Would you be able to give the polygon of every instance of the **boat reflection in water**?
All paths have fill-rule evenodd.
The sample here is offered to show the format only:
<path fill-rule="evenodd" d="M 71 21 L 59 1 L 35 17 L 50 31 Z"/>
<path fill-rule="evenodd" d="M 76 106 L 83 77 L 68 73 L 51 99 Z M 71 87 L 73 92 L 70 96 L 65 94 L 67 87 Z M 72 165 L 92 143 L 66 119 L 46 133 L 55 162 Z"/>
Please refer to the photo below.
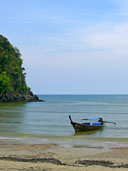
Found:
<path fill-rule="evenodd" d="M 83 131 L 77 132 L 75 131 L 74 135 L 89 135 L 96 134 L 98 132 L 96 131 L 101 132 L 102 132 L 104 128 L 104 127 L 99 128 L 101 129 L 88 131 Z"/>

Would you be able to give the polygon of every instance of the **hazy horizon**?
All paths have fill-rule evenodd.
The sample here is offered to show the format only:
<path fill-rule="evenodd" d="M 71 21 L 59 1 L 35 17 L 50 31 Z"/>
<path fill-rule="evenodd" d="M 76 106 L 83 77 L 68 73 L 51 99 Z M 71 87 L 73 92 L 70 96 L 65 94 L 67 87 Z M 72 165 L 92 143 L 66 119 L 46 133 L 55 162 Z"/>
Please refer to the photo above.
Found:
<path fill-rule="evenodd" d="M 63 94 L 62 93 L 54 94 L 55 93 L 47 94 L 49 93 L 45 94 L 41 93 L 37 93 L 37 95 L 83 95 L 87 96 L 85 95 L 89 96 L 87 95 L 92 96 L 90 95 L 94 96 L 92 95 L 96 96 L 94 95 L 99 95 L 103 96 L 101 95 L 105 96 L 103 95 L 107 96 L 105 95 L 111 96 L 112 95 L 112 96 L 114 95 L 117 96 L 115 95 L 119 96 L 117 95 L 121 96 L 125 96 L 126 95 L 127 97 L 128 94 L 105 94 L 106 93 L 102 94 L 74 94 L 76 93 L 72 94 L 65 94 L 67 93 Z"/>
<path fill-rule="evenodd" d="M 30 87 L 35 94 L 128 94 L 128 81 L 127 77 L 128 73 L 128 8 L 128 1 L 126 0 L 81 0 L 49 0 L 45 1 L 39 0 L 18 1 L 14 0 L 0 0 L 1 5 L 0 8 L 0 18 L 1 24 L 0 33 L 9 39 L 10 42 L 19 49 L 22 55 L 23 65 L 27 74 L 26 78 L 28 86 Z"/>

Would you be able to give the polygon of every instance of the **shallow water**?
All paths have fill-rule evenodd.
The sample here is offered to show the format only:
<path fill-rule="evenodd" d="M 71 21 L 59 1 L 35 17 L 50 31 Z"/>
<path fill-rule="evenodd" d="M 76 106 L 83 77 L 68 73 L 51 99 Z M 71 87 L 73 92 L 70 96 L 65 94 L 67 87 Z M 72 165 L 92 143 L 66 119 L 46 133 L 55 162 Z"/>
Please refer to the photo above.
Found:
<path fill-rule="evenodd" d="M 124 140 L 128 138 L 128 95 L 38 95 L 47 102 L 19 103 L 0 103 L 0 136 L 13 137 L 25 137 L 48 138 L 56 138 L 64 139 L 62 138 L 81 139 L 93 138 L 104 139 L 102 138 L 111 139 L 120 139 Z M 116 125 L 110 124 L 106 124 L 103 130 L 101 130 L 91 133 L 74 135 L 74 131 L 71 125 L 68 116 L 71 115 L 74 121 L 81 122 L 81 118 L 101 117 L 105 120 L 114 122 L 118 123 Z"/>

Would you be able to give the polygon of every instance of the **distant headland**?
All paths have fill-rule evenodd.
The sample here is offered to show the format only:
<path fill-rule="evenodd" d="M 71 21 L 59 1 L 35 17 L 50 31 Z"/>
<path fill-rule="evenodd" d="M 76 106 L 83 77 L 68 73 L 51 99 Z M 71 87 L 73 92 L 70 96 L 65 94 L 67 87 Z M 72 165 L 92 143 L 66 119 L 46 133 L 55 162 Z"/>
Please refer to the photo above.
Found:
<path fill-rule="evenodd" d="M 37 95 L 34 95 L 30 89 L 27 85 L 25 79 L 26 73 L 24 72 L 25 70 L 22 66 L 23 60 L 22 62 L 20 51 L 15 47 L 11 45 L 7 38 L 6 38 L 2 35 L 0 35 L 0 102 L 32 102 L 45 101 L 40 99 L 39 99 Z"/>

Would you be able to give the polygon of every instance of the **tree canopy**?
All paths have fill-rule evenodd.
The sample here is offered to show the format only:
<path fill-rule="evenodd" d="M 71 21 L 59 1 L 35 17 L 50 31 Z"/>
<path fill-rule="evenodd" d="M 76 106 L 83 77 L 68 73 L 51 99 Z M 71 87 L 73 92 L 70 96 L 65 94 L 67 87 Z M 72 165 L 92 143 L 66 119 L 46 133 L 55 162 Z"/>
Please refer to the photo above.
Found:
<path fill-rule="evenodd" d="M 23 61 L 22 61 L 20 52 L 17 48 L 12 46 L 8 40 L 8 39 L 1 35 L 0 36 L 0 94 L 12 93 L 16 94 L 17 93 L 23 94 L 27 92 L 29 89 L 26 84 L 25 77 L 26 73 L 25 75 L 24 69 L 25 70 L 22 66 Z"/>

